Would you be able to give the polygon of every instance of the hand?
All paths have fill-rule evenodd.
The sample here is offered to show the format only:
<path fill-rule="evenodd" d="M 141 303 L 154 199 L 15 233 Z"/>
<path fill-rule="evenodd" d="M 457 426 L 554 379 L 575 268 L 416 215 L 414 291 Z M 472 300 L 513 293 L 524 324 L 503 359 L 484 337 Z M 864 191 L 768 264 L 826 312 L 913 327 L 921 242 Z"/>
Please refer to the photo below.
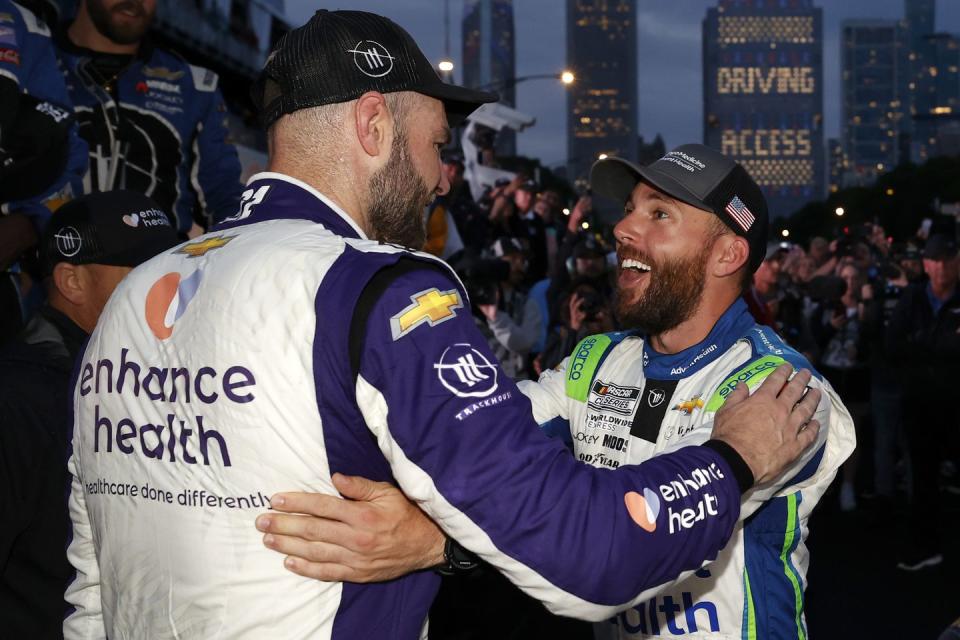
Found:
<path fill-rule="evenodd" d="M 568 306 L 570 321 L 570 327 L 574 332 L 578 332 L 582 328 L 586 315 L 580 308 L 582 301 L 581 296 L 577 293 L 572 293 L 568 302 Z"/>
<path fill-rule="evenodd" d="M 712 437 L 727 442 L 740 454 L 753 473 L 755 484 L 761 484 L 775 478 L 800 457 L 803 451 L 816 440 L 820 427 L 817 420 L 812 419 L 820 400 L 820 391 L 812 388 L 803 394 L 812 376 L 808 370 L 802 370 L 788 382 L 789 375 L 794 369 L 788 364 L 783 364 L 770 374 L 753 395 L 749 397 L 745 382 L 738 384 L 716 415 Z"/>
<path fill-rule="evenodd" d="M 477 305 L 477 307 L 489 322 L 494 322 L 498 309 L 497 304 L 484 304 L 482 305 Z"/>
<path fill-rule="evenodd" d="M 430 568 L 443 562 L 444 534 L 423 512 L 393 485 L 334 473 L 333 484 L 347 500 L 325 494 L 279 493 L 271 499 L 271 508 L 284 513 L 267 513 L 257 518 L 256 527 L 265 534 L 264 545 L 287 556 L 283 566 L 299 575 L 325 581 L 376 582 L 388 580 L 419 570 Z"/>
<path fill-rule="evenodd" d="M 843 314 L 834 313 L 831 317 L 830 322 L 831 326 L 836 330 L 840 330 L 848 321 L 847 315 Z"/>
<path fill-rule="evenodd" d="M 584 195 L 579 198 L 568 220 L 568 231 L 575 233 L 580 231 L 583 220 L 592 210 L 592 197 L 588 195 Z"/>

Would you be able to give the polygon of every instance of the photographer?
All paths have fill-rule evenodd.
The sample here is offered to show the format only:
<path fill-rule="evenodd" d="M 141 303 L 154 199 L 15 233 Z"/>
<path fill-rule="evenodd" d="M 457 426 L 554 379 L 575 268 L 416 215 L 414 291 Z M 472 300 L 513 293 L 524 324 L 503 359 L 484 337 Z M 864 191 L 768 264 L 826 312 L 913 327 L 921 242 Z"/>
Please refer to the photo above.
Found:
<path fill-rule="evenodd" d="M 528 379 L 526 359 L 541 332 L 542 315 L 536 302 L 528 298 L 526 289 L 522 287 L 526 270 L 526 263 L 521 244 L 513 238 L 501 238 L 495 242 L 491 248 L 494 259 L 467 259 L 461 266 L 460 270 L 466 285 L 471 303 L 475 323 L 502 364 L 505 372 L 513 379 Z"/>
<path fill-rule="evenodd" d="M 542 371 L 555 368 L 572 352 L 579 341 L 590 335 L 610 332 L 615 329 L 611 311 L 608 302 L 589 280 L 582 280 L 575 283 L 561 308 L 560 323 L 547 338 L 543 351 L 534 362 L 535 371 L 539 375 Z"/>

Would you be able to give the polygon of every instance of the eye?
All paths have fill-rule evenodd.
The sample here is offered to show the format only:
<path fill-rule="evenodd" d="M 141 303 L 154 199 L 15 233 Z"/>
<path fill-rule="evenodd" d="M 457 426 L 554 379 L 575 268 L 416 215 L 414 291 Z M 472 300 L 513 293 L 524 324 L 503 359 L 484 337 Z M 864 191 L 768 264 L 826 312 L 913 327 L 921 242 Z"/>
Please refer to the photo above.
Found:
<path fill-rule="evenodd" d="M 654 214 L 655 219 L 665 219 L 670 217 L 668 213 L 661 209 L 657 209 Z"/>

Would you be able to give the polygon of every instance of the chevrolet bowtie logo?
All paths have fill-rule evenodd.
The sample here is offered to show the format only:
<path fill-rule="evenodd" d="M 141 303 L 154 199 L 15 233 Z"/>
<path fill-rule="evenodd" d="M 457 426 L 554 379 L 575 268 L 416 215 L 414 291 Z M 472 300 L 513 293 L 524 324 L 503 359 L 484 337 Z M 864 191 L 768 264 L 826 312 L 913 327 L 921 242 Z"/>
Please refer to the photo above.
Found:
<path fill-rule="evenodd" d="M 204 256 L 208 252 L 222 247 L 229 243 L 235 236 L 216 236 L 196 242 L 188 243 L 173 252 L 177 254 L 185 254 L 192 258 Z"/>
<path fill-rule="evenodd" d="M 698 394 L 689 400 L 683 401 L 674 406 L 673 409 L 681 412 L 687 415 L 691 415 L 695 410 L 703 408 L 704 402 Z"/>
<path fill-rule="evenodd" d="M 464 306 L 458 291 L 454 289 L 442 292 L 435 288 L 431 288 L 417 293 L 411 296 L 412 304 L 391 318 L 391 328 L 393 339 L 397 340 L 410 332 L 422 323 L 427 322 L 431 326 L 435 326 L 456 316 L 455 310 Z"/>

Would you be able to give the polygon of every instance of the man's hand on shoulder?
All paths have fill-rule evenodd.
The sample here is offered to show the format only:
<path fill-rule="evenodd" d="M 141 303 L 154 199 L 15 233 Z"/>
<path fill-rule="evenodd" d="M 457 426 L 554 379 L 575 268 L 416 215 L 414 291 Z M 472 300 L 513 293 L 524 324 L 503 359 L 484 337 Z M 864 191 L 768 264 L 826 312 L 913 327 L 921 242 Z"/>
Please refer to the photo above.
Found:
<path fill-rule="evenodd" d="M 334 473 L 333 484 L 346 499 L 324 494 L 292 493 L 277 494 L 270 501 L 275 512 L 257 517 L 256 527 L 265 534 L 264 545 L 287 556 L 283 563 L 288 570 L 303 576 L 326 581 L 376 582 L 389 580 L 414 571 L 430 568 L 442 564 L 445 535 L 424 513 L 393 485 Z"/>
<path fill-rule="evenodd" d="M 768 377 L 751 397 L 745 383 L 738 384 L 716 415 L 712 437 L 725 442 L 736 450 L 753 473 L 755 484 L 762 484 L 775 478 L 796 461 L 809 446 L 816 441 L 821 424 L 813 418 L 822 393 L 817 389 L 807 387 L 812 377 L 810 371 L 803 369 L 790 379 L 794 367 L 783 363 Z"/>

